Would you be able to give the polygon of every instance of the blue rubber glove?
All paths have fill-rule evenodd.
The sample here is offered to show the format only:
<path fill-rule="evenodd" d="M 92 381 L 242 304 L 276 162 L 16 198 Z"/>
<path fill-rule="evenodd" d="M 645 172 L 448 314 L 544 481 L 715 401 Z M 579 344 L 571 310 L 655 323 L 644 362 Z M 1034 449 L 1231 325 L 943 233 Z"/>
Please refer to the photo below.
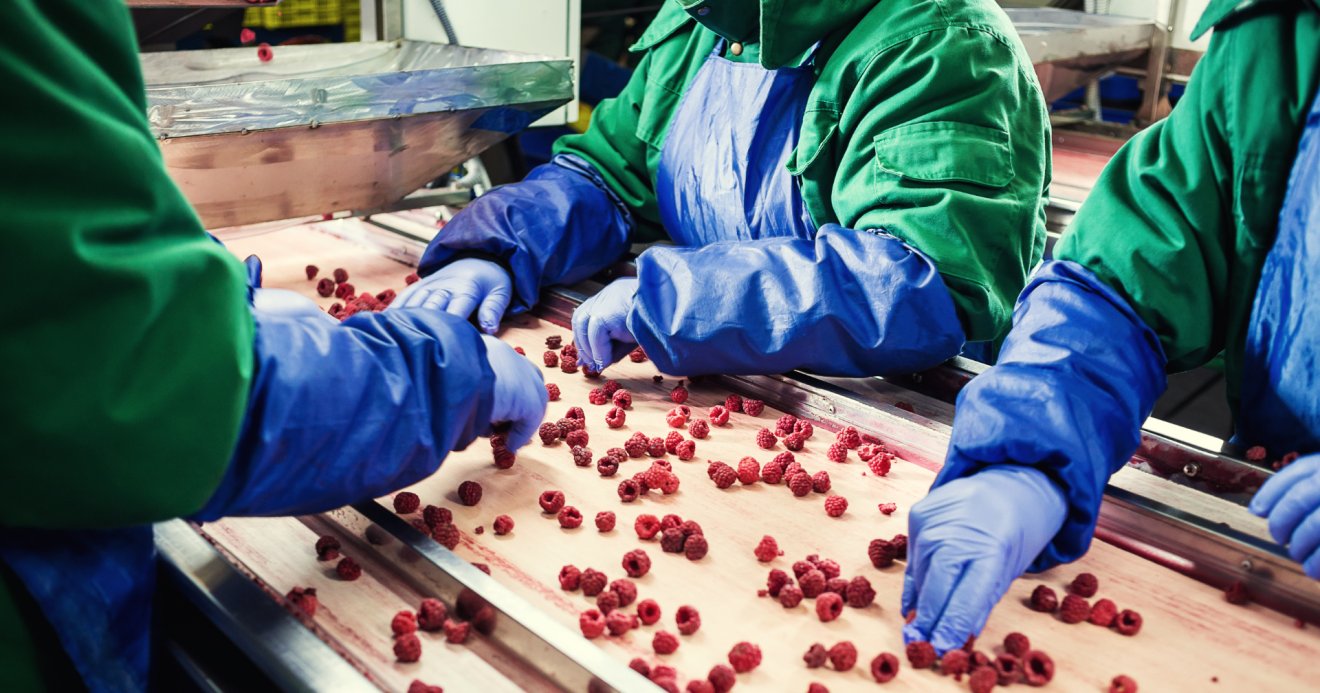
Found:
<path fill-rule="evenodd" d="M 495 334 L 511 300 L 512 282 L 507 272 L 495 262 L 474 258 L 464 258 L 454 262 L 406 288 L 391 305 L 390 309 L 422 308 L 444 312 L 466 320 L 475 310 L 482 330 L 487 334 Z"/>
<path fill-rule="evenodd" d="M 1276 474 L 1262 486 L 1253 498 L 1249 506 L 1250 512 L 1268 519 L 1269 529 L 1275 540 L 1286 547 L 1291 558 L 1301 564 L 1305 573 L 1312 578 L 1320 579 L 1320 455 L 1310 455 L 1300 458 Z"/>
<path fill-rule="evenodd" d="M 579 365 L 587 366 L 599 372 L 620 360 L 636 347 L 637 343 L 628 329 L 627 320 L 632 310 L 638 286 L 637 278 L 628 277 L 615 280 L 598 293 L 582 303 L 574 312 L 572 319 L 574 342 L 577 347 Z"/>
<path fill-rule="evenodd" d="M 548 401 L 548 396 L 540 370 L 526 357 L 518 353 L 510 346 L 494 337 L 486 335 L 482 337 L 489 366 L 494 375 L 493 402 L 490 416 L 493 423 L 511 423 L 506 444 L 512 450 L 516 450 L 530 442 L 544 418 Z"/>
<path fill-rule="evenodd" d="M 338 323 L 336 319 L 326 313 L 313 301 L 293 291 L 262 288 L 262 262 L 257 255 L 250 255 L 243 261 L 248 277 L 249 300 L 254 309 L 269 315 L 282 315 L 292 317 L 306 317 Z M 221 242 L 212 235 L 213 241 Z"/>
<path fill-rule="evenodd" d="M 980 632 L 995 604 L 1062 527 L 1067 507 L 1062 493 L 1039 469 L 1000 464 L 936 488 L 912 508 L 909 525 L 908 563 L 902 595 L 902 613 L 916 610 L 916 618 L 904 627 L 905 642 L 930 641 L 939 654 L 963 646 L 968 636 Z"/>

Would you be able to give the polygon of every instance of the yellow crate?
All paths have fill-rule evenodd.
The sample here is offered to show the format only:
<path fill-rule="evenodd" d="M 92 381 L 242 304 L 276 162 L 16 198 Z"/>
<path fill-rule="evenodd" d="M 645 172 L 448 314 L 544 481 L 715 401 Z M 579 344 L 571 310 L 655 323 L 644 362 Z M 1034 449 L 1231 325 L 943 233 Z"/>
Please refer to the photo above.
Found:
<path fill-rule="evenodd" d="M 357 18 L 359 3 L 355 0 L 285 0 L 275 7 L 251 8 L 246 9 L 244 24 L 250 27 L 260 27 L 269 30 L 303 27 L 337 25 L 344 24 L 346 15 L 350 14 Z M 351 13 L 347 7 L 353 5 Z"/>

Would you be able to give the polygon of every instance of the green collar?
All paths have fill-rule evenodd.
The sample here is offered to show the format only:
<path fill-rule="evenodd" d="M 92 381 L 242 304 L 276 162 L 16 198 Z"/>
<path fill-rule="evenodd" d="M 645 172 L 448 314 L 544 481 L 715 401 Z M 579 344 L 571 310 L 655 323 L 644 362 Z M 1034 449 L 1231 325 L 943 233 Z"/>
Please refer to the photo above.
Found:
<path fill-rule="evenodd" d="M 1315 0 L 1212 0 L 1193 30 L 1190 39 L 1197 40 L 1218 25 L 1239 12 L 1252 8 L 1260 7 L 1268 4 L 1299 3 L 1304 4 L 1313 10 L 1320 9 L 1317 5 Z"/>

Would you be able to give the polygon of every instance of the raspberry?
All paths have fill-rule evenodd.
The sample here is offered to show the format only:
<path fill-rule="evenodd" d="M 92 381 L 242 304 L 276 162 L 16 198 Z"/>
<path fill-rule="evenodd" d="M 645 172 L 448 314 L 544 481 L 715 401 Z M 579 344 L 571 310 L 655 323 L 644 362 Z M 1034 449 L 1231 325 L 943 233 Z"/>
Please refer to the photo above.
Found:
<path fill-rule="evenodd" d="M 583 594 L 588 597 L 594 597 L 600 594 L 606 587 L 608 583 L 608 579 L 605 574 L 590 568 L 581 573 L 580 583 Z"/>
<path fill-rule="evenodd" d="M 842 613 L 844 605 L 843 599 L 839 595 L 832 592 L 825 592 L 817 597 L 815 606 L 818 617 L 822 622 L 827 622 L 835 620 Z"/>
<path fill-rule="evenodd" d="M 601 387 L 606 397 L 610 397 L 622 387 L 617 381 L 611 380 L 607 380 Z"/>
<path fill-rule="evenodd" d="M 591 436 L 583 429 L 569 431 L 565 438 L 565 442 L 572 448 L 576 448 L 580 447 L 585 448 L 588 444 Z"/>
<path fill-rule="evenodd" d="M 876 593 L 868 579 L 863 576 L 855 576 L 849 581 L 845 591 L 845 594 L 848 606 L 855 608 L 865 608 L 874 602 Z"/>
<path fill-rule="evenodd" d="M 1058 606 L 1058 601 L 1057 596 L 1054 590 L 1045 585 L 1038 585 L 1033 591 L 1030 598 L 1031 608 L 1040 612 L 1054 612 Z"/>
<path fill-rule="evenodd" d="M 840 443 L 848 449 L 857 449 L 862 443 L 860 434 L 856 428 L 849 426 L 840 431 L 836 436 L 836 442 Z"/>
<path fill-rule="evenodd" d="M 595 517 L 595 523 L 599 532 L 611 532 L 615 527 L 616 521 L 616 517 L 614 513 L 610 511 L 600 511 Z"/>
<path fill-rule="evenodd" d="M 1115 603 L 1111 600 L 1103 598 L 1098 600 L 1092 605 L 1088 620 L 1092 624 L 1104 627 L 1108 627 L 1112 625 L 1117 616 L 1118 612 Z"/>
<path fill-rule="evenodd" d="M 664 495 L 671 495 L 677 491 L 680 485 L 680 480 L 676 475 L 666 472 L 660 480 L 660 489 Z"/>
<path fill-rule="evenodd" d="M 777 443 L 777 438 L 769 429 L 763 428 L 758 431 L 756 438 L 756 444 L 763 449 L 772 449 Z"/>
<path fill-rule="evenodd" d="M 737 476 L 740 483 L 744 485 L 749 485 L 754 483 L 760 479 L 760 467 L 758 462 L 752 457 L 744 457 L 739 462 L 737 470 Z"/>
<path fill-rule="evenodd" d="M 333 536 L 326 535 L 319 537 L 315 544 L 315 549 L 318 559 L 322 561 L 333 560 L 339 557 L 339 552 L 341 545 L 338 539 Z"/>
<path fill-rule="evenodd" d="M 671 391 L 670 396 L 671 401 L 680 405 L 687 401 L 689 394 L 688 390 L 681 383 Z"/>
<path fill-rule="evenodd" d="M 643 659 L 639 657 L 635 657 L 630 661 L 628 666 L 642 676 L 650 678 L 651 666 Z"/>
<path fill-rule="evenodd" d="M 809 561 L 802 560 L 794 562 L 792 569 L 795 577 L 800 579 L 809 572 L 814 569 L 816 569 L 814 564 Z"/>
<path fill-rule="evenodd" d="M 400 514 L 409 514 L 417 511 L 420 506 L 420 500 L 417 494 L 406 491 L 396 494 L 393 500 L 393 504 L 396 512 Z"/>
<path fill-rule="evenodd" d="M 516 460 L 516 455 L 511 451 L 506 448 L 493 450 L 494 463 L 497 469 L 507 469 L 511 468 Z"/>
<path fill-rule="evenodd" d="M 833 462 L 840 463 L 846 462 L 848 453 L 848 449 L 843 443 L 835 442 L 829 446 L 826 455 L 829 460 Z"/>
<path fill-rule="evenodd" d="M 784 414 L 776 420 L 775 429 L 776 434 L 780 436 L 785 436 L 794 432 L 794 427 L 798 418 L 790 414 Z"/>
<path fill-rule="evenodd" d="M 694 679 L 689 681 L 685 689 L 686 693 L 715 693 L 714 685 L 708 681 L 703 679 Z"/>
<path fill-rule="evenodd" d="M 906 560 L 908 551 L 908 539 L 907 535 L 899 533 L 890 540 L 895 550 L 895 557 L 899 560 Z"/>
<path fill-rule="evenodd" d="M 555 367 L 559 365 L 559 357 L 557 353 L 553 351 L 545 351 L 543 354 L 543 362 L 546 367 Z"/>
<path fill-rule="evenodd" d="M 892 566 L 896 557 L 896 552 L 895 548 L 891 542 L 883 539 L 873 539 L 868 546 L 868 555 L 874 567 L 878 569 L 883 569 Z"/>
<path fill-rule="evenodd" d="M 641 549 L 635 549 L 624 554 L 622 561 L 622 566 L 629 577 L 635 578 L 639 578 L 647 574 L 651 566 L 651 560 L 645 551 Z"/>
<path fill-rule="evenodd" d="M 792 608 L 797 606 L 803 599 L 805 595 L 800 587 L 786 583 L 778 592 L 778 600 L 784 608 Z"/>
<path fill-rule="evenodd" d="M 791 451 L 799 451 L 803 449 L 805 442 L 805 438 L 799 434 L 795 433 L 790 433 L 783 438 L 784 446 Z"/>
<path fill-rule="evenodd" d="M 559 401 L 561 394 L 560 388 L 556 384 L 550 383 L 546 383 L 545 386 L 549 401 Z"/>
<path fill-rule="evenodd" d="M 436 685 L 429 685 L 415 678 L 410 684 L 406 693 L 443 693 L 443 687 Z"/>
<path fill-rule="evenodd" d="M 1069 586 L 1069 591 L 1077 596 L 1088 599 L 1094 596 L 1098 590 L 1098 580 L 1094 574 L 1088 573 L 1081 573 L 1075 577 Z"/>
<path fill-rule="evenodd" d="M 440 525 L 452 523 L 453 518 L 452 513 L 448 508 L 432 505 L 428 505 L 423 511 L 423 516 L 426 526 L 432 529 Z"/>
<path fill-rule="evenodd" d="M 437 631 L 441 629 L 444 621 L 447 617 L 447 610 L 444 604 L 437 599 L 427 598 L 421 601 L 416 619 L 419 629 L 426 631 Z"/>
<path fill-rule="evenodd" d="M 845 598 L 846 603 L 846 591 L 848 584 L 848 580 L 840 577 L 834 578 L 827 578 L 826 586 L 825 590 Z"/>
<path fill-rule="evenodd" d="M 574 431 L 585 429 L 585 422 L 581 419 L 565 417 L 558 420 L 556 424 L 559 430 L 559 435 L 561 439 L 566 439 L 569 434 Z"/>
<path fill-rule="evenodd" d="M 359 564 L 350 557 L 343 557 L 336 566 L 336 572 L 340 578 L 346 581 L 354 581 L 361 577 L 362 570 Z"/>
<path fill-rule="evenodd" d="M 699 524 L 692 520 L 685 520 L 680 527 L 686 536 L 690 537 L 693 535 L 704 535 L 704 532 Z"/>
<path fill-rule="evenodd" d="M 1022 668 L 1020 659 L 1010 654 L 1000 654 L 995 659 L 993 663 L 993 668 L 997 675 L 999 685 L 1004 686 L 1010 685 L 1021 680 L 1022 676 Z"/>
<path fill-rule="evenodd" d="M 556 514 L 564 507 L 565 501 L 565 497 L 562 491 L 554 490 L 549 490 L 541 493 L 538 500 L 540 506 L 545 514 Z"/>
<path fill-rule="evenodd" d="M 878 508 L 881 513 L 887 516 L 892 515 L 897 509 L 896 503 L 890 502 L 888 503 L 882 503 L 878 505 Z"/>
<path fill-rule="evenodd" d="M 990 693 L 997 684 L 998 678 L 996 671 L 991 667 L 987 667 L 974 670 L 969 678 L 969 688 L 972 693 Z"/>
<path fill-rule="evenodd" d="M 663 551 L 669 553 L 683 553 L 686 538 L 681 529 L 675 528 L 671 528 L 662 531 L 660 544 Z"/>
<path fill-rule="evenodd" d="M 407 663 L 419 661 L 421 654 L 421 643 L 419 638 L 414 633 L 409 633 L 395 639 L 393 650 L 397 661 Z"/>
<path fill-rule="evenodd" d="M 841 574 L 841 569 L 837 562 L 830 559 L 821 559 L 817 554 L 810 554 L 806 560 L 823 573 L 827 579 L 838 578 Z"/>
<path fill-rule="evenodd" d="M 310 588 L 295 587 L 286 595 L 286 599 L 295 607 L 301 610 L 309 616 L 314 616 L 319 605 L 315 588 Z"/>
<path fill-rule="evenodd" d="M 665 451 L 672 454 L 676 452 L 676 446 L 684 440 L 684 439 L 681 433 L 677 431 L 669 431 L 665 438 Z"/>
<path fill-rule="evenodd" d="M 740 395 L 731 394 L 726 397 L 724 407 L 731 412 L 742 412 L 743 408 L 743 401 Z"/>
<path fill-rule="evenodd" d="M 970 658 L 967 652 L 960 649 L 954 649 L 946 652 L 940 660 L 940 670 L 942 674 L 952 676 L 959 682 L 963 674 L 967 673 L 970 665 Z"/>
<path fill-rule="evenodd" d="M 1119 633 L 1123 635 L 1129 636 L 1137 634 L 1140 630 L 1143 622 L 1142 618 L 1138 612 L 1126 609 L 1119 613 L 1113 625 Z"/>
<path fill-rule="evenodd" d="M 714 405 L 708 411 L 708 416 L 710 425 L 717 426 L 723 426 L 728 423 L 730 415 L 728 410 L 724 407 L 719 405 Z"/>
<path fill-rule="evenodd" d="M 579 627 L 585 638 L 592 639 L 598 637 L 604 633 L 606 626 L 606 618 L 598 609 L 588 609 L 580 614 L 579 619 Z"/>
<path fill-rule="evenodd" d="M 1135 680 L 1128 676 L 1124 675 L 1118 675 L 1112 679 L 1109 688 L 1109 693 L 1137 693 L 1138 686 Z"/>
<path fill-rule="evenodd" d="M 812 476 L 812 481 L 813 491 L 817 493 L 827 493 L 831 487 L 831 481 L 828 472 L 821 471 Z"/>
<path fill-rule="evenodd" d="M 687 559 L 694 561 L 704 558 L 708 551 L 708 542 L 703 535 L 697 534 L 688 537 L 685 542 L 683 551 Z"/>
<path fill-rule="evenodd" d="M 747 398 L 743 402 L 743 412 L 749 416 L 754 417 L 759 417 L 763 411 L 765 406 L 764 402 L 760 400 Z"/>
<path fill-rule="evenodd" d="M 695 455 L 695 442 L 689 440 L 685 440 L 677 444 L 674 451 L 680 461 L 690 461 Z"/>
<path fill-rule="evenodd" d="M 395 614 L 391 621 L 391 630 L 394 635 L 397 636 L 415 632 L 418 627 L 418 622 L 413 612 L 404 610 Z"/>
<path fill-rule="evenodd" d="M 592 451 L 588 448 L 583 447 L 579 445 L 571 447 L 571 455 L 575 465 L 579 467 L 586 467 L 590 465 L 592 461 Z M 578 431 L 573 432 L 578 434 Z"/>
<path fill-rule="evenodd" d="M 1225 599 L 1228 603 L 1238 605 L 1246 604 L 1249 600 L 1249 595 L 1245 585 L 1242 581 L 1234 581 L 1226 590 L 1224 594 Z"/>
<path fill-rule="evenodd" d="M 809 439 L 814 436 L 814 426 L 808 421 L 799 419 L 795 424 L 793 431 L 794 433 L 802 436 L 804 440 Z"/>
<path fill-rule="evenodd" d="M 827 579 L 823 573 L 813 567 L 799 578 L 799 583 L 805 596 L 813 599 L 819 597 L 825 590 Z"/>
<path fill-rule="evenodd" d="M 646 453 L 655 459 L 663 456 L 666 454 L 665 442 L 664 438 L 658 437 L 649 438 Z"/>
<path fill-rule="evenodd" d="M 809 494 L 813 489 L 813 483 L 811 477 L 804 472 L 799 472 L 788 477 L 788 485 L 794 496 L 799 497 L 803 497 Z"/>
<path fill-rule="evenodd" d="M 813 643 L 802 657 L 807 668 L 818 668 L 824 665 L 827 659 L 827 653 L 825 648 L 819 643 Z"/>
<path fill-rule="evenodd" d="M 726 489 L 732 486 L 738 479 L 738 474 L 734 469 L 725 463 L 717 461 L 710 463 L 707 471 L 709 476 L 718 488 L 722 489 Z"/>
<path fill-rule="evenodd" d="M 717 693 L 726 693 L 736 684 L 736 676 L 734 671 L 730 666 L 723 664 L 714 665 L 708 674 L 707 679 L 712 685 Z"/>
<path fill-rule="evenodd" d="M 322 297 L 328 297 L 335 293 L 335 284 L 330 278 L 323 278 L 318 281 L 316 288 L 317 293 Z"/>
<path fill-rule="evenodd" d="M 871 674 L 876 682 L 881 683 L 887 683 L 897 676 L 900 667 L 900 663 L 897 657 L 891 653 L 881 653 L 874 658 L 871 662 L 870 667 Z"/>
<path fill-rule="evenodd" d="M 759 562 L 770 562 L 779 555 L 779 551 L 776 540 L 769 535 L 765 535 L 754 549 L 754 554 Z"/>
<path fill-rule="evenodd" d="M 989 655 L 981 651 L 971 651 L 969 666 L 971 671 L 974 672 L 985 667 L 993 672 L 993 660 Z"/>
<path fill-rule="evenodd" d="M 397 293 L 392 289 L 387 289 L 376 294 L 376 298 L 382 305 L 387 306 L 391 304 L 397 297 Z"/>
<path fill-rule="evenodd" d="M 774 460 L 766 463 L 762 469 L 761 476 L 763 482 L 774 485 L 780 483 L 783 479 L 784 474 L 783 465 Z"/>
<path fill-rule="evenodd" d="M 319 272 L 319 268 L 315 265 L 308 264 L 305 268 L 305 272 L 307 280 L 311 280 L 315 278 Z"/>
<path fill-rule="evenodd" d="M 618 595 L 611 591 L 603 591 L 597 597 L 597 609 L 607 616 L 616 610 L 620 605 L 620 599 Z"/>
<path fill-rule="evenodd" d="M 887 476 L 891 469 L 891 460 L 886 456 L 882 456 L 871 459 L 867 464 L 873 475 L 882 477 Z"/>
<path fill-rule="evenodd" d="M 614 429 L 622 427 L 626 420 L 626 414 L 622 408 L 614 407 L 605 415 L 605 421 L 608 427 Z"/>
<path fill-rule="evenodd" d="M 772 597 L 778 597 L 782 589 L 786 586 L 790 585 L 793 581 L 783 570 L 777 569 L 773 569 L 768 573 L 767 584 L 767 593 Z"/>
<path fill-rule="evenodd" d="M 450 523 L 443 523 L 432 529 L 432 539 L 451 550 L 455 549 L 459 543 L 461 538 L 460 533 L 456 526 Z"/>
<path fill-rule="evenodd" d="M 562 345 L 562 335 L 551 335 L 545 339 L 545 346 L 547 349 L 556 350 L 560 349 Z"/>
<path fill-rule="evenodd" d="M 460 483 L 457 492 L 460 502 L 467 506 L 474 506 L 479 503 L 482 496 L 483 489 L 479 483 L 471 480 Z"/>
<path fill-rule="evenodd" d="M 642 347 L 639 346 L 629 353 L 629 359 L 635 363 L 641 363 L 647 361 L 647 356 Z"/>
<path fill-rule="evenodd" d="M 597 470 L 602 477 L 610 477 L 617 473 L 618 468 L 618 464 L 612 457 L 607 456 L 597 459 Z"/>
<path fill-rule="evenodd" d="M 700 439 L 704 439 L 708 436 L 710 425 L 706 420 L 700 419 L 692 420 L 688 425 L 688 432 L 693 438 Z"/>
<path fill-rule="evenodd" d="M 606 618 L 606 625 L 611 635 L 618 636 L 622 635 L 632 628 L 632 618 L 618 609 L 608 614 Z"/>
<path fill-rule="evenodd" d="M 409 274 L 404 277 L 405 285 L 411 285 L 420 281 L 420 276 L 415 272 Z"/>
<path fill-rule="evenodd" d="M 754 644 L 744 641 L 736 644 L 728 654 L 728 660 L 736 673 L 746 673 L 751 671 L 761 664 L 762 654 L 760 648 Z"/>
<path fill-rule="evenodd" d="M 624 447 L 630 458 L 639 458 L 645 455 L 649 444 L 649 440 L 646 435 L 640 432 L 636 432 L 625 442 Z"/>
<path fill-rule="evenodd" d="M 629 479 L 622 480 L 618 487 L 617 492 L 620 498 L 624 502 L 634 502 L 641 494 L 641 490 L 640 486 L 635 480 Z"/>
<path fill-rule="evenodd" d="M 652 646 L 655 652 L 662 655 L 672 654 L 678 649 L 679 643 L 677 636 L 671 633 L 664 631 L 657 631 L 653 638 Z"/>
<path fill-rule="evenodd" d="M 676 613 L 676 623 L 679 633 L 685 635 L 690 635 L 696 632 L 700 628 L 701 622 L 700 614 L 696 608 L 688 605 L 684 605 L 679 607 Z"/>
<path fill-rule="evenodd" d="M 661 523 L 654 515 L 648 514 L 641 514 L 636 519 L 634 523 L 634 528 L 639 538 L 645 540 L 653 539 L 662 529 Z"/>
<path fill-rule="evenodd" d="M 1055 669 L 1053 661 L 1046 653 L 1039 651 L 1029 651 L 1022 660 L 1021 665 L 1026 682 L 1031 686 L 1037 687 L 1046 685 L 1053 677 Z"/>
<path fill-rule="evenodd" d="M 630 580 L 621 578 L 610 583 L 609 590 L 618 596 L 618 606 L 623 607 L 631 605 L 636 599 L 638 592 L 636 585 Z"/>
<path fill-rule="evenodd" d="M 1069 594 L 1064 596 L 1059 609 L 1060 619 L 1064 622 L 1070 624 L 1077 624 L 1088 619 L 1091 610 L 1091 606 L 1085 599 L 1073 594 Z"/>
<path fill-rule="evenodd" d="M 908 660 L 913 668 L 918 669 L 925 669 L 931 667 L 936 660 L 935 650 L 929 642 L 923 641 L 917 641 L 908 644 L 905 651 Z"/>
<path fill-rule="evenodd" d="M 645 599 L 638 603 L 637 614 L 642 623 L 646 625 L 652 625 L 660 620 L 661 616 L 661 610 L 657 602 L 652 599 Z"/>
<path fill-rule="evenodd" d="M 557 519 L 561 527 L 568 529 L 575 529 L 581 526 L 583 519 L 581 512 L 573 506 L 564 506 L 557 515 Z"/>
<path fill-rule="evenodd" d="M 1253 462 L 1261 462 L 1265 460 L 1268 455 L 1266 448 L 1262 446 L 1252 446 L 1246 452 L 1246 459 Z"/>
<path fill-rule="evenodd" d="M 625 389 L 620 389 L 613 393 L 611 399 L 614 406 L 623 409 L 627 409 L 631 408 L 632 402 L 632 397 L 630 392 Z"/>
<path fill-rule="evenodd" d="M 347 281 L 349 277 L 349 274 L 345 268 L 337 268 L 332 271 L 333 280 L 337 283 L 343 283 Z"/>
<path fill-rule="evenodd" d="M 1030 641 L 1027 636 L 1019 632 L 1012 632 L 1007 635 L 1002 643 L 1005 651 L 1010 654 L 1019 657 L 1023 656 L 1030 651 Z"/>
<path fill-rule="evenodd" d="M 829 648 L 828 655 L 831 664 L 835 670 L 841 672 L 850 670 L 855 666 L 858 656 L 856 647 L 849 641 L 842 641 Z M 830 619 L 822 618 L 822 620 L 834 620 Z"/>
<path fill-rule="evenodd" d="M 588 398 L 589 403 L 593 405 L 604 405 L 609 401 L 609 397 L 606 393 L 603 388 L 594 388 L 589 391 Z"/>
<path fill-rule="evenodd" d="M 574 343 L 567 344 L 560 351 L 560 355 L 562 360 L 572 361 L 576 362 L 578 358 L 578 351 Z M 562 338 L 560 343 L 562 344 Z"/>
<path fill-rule="evenodd" d="M 538 435 L 542 443 L 547 446 L 555 444 L 560 438 L 560 429 L 555 423 L 547 422 L 540 425 L 538 429 Z"/>

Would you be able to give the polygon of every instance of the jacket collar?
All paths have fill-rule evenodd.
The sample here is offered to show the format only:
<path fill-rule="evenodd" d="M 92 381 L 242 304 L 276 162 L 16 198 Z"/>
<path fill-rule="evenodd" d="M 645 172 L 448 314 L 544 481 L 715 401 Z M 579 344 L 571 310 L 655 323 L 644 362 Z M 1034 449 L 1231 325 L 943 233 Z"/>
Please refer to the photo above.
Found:
<path fill-rule="evenodd" d="M 1240 12 L 1252 8 L 1261 7 L 1272 4 L 1303 4 L 1313 10 L 1320 9 L 1315 0 L 1212 0 L 1193 30 L 1190 39 L 1196 40 L 1227 19 Z"/>

